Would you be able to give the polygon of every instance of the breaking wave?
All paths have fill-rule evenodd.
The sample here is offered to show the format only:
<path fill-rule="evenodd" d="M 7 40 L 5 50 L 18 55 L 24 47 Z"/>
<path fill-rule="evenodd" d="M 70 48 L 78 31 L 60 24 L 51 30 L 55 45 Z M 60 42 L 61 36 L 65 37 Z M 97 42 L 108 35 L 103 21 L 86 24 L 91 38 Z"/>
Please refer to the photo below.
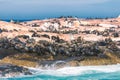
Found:
<path fill-rule="evenodd" d="M 88 66 L 72 67 L 66 67 L 57 69 L 55 68 L 56 69 L 51 68 L 53 69 L 47 68 L 49 69 L 33 68 L 29 68 L 31 67 L 27 68 L 33 73 L 33 75 L 23 76 L 7 78 L 1 78 L 0 80 L 60 80 L 58 79 L 67 80 L 75 80 L 73 79 L 78 80 L 102 80 L 109 79 L 113 80 L 116 79 L 114 80 L 118 79 L 119 80 L 120 78 L 120 64 L 116 64 L 118 65 L 111 65 L 95 66 Z"/>
<path fill-rule="evenodd" d="M 98 72 L 102 72 L 107 73 L 120 71 L 120 64 L 116 64 L 118 65 L 110 65 L 96 66 L 87 66 L 73 67 L 66 67 L 58 69 L 47 69 L 33 68 L 29 68 L 30 70 L 35 72 L 37 75 L 38 73 L 42 75 L 44 74 L 46 75 L 61 76 L 74 76 L 82 74 L 85 74 L 93 72 L 93 73 L 96 72 L 97 73 Z"/>

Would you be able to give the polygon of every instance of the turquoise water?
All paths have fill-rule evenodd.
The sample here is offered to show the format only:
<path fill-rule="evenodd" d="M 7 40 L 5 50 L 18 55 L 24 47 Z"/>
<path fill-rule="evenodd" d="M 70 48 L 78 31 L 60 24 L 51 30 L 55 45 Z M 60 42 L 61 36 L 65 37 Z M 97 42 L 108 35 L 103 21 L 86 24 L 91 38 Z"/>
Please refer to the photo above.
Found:
<path fill-rule="evenodd" d="M 50 69 L 44 70 L 36 68 L 38 69 L 35 69 L 31 68 L 32 72 L 33 70 L 35 71 L 34 75 L 28 76 L 23 76 L 14 78 L 10 77 L 12 78 L 1 78 L 0 80 L 120 80 L 120 65 L 110 65 L 106 66 L 90 66 L 74 67 L 69 67 L 58 69 Z"/>

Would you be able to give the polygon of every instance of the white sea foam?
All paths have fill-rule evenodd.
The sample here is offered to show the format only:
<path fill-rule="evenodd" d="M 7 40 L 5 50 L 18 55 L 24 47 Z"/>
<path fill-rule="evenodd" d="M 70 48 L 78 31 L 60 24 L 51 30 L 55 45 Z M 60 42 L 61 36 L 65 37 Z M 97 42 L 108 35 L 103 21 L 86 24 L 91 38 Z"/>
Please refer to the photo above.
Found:
<path fill-rule="evenodd" d="M 27 67 L 33 74 L 34 75 L 29 75 L 25 76 L 27 75 L 22 75 L 22 74 L 18 76 L 18 75 L 15 77 L 28 77 L 35 76 L 39 75 L 37 76 L 41 75 L 45 75 L 58 76 L 72 76 L 83 75 L 81 74 L 85 75 L 83 74 L 99 73 L 99 72 L 104 73 L 116 72 L 120 72 L 120 64 L 116 64 L 118 65 L 110 65 L 96 66 L 86 66 L 72 67 L 66 67 L 57 69 L 55 68 L 49 69 L 51 68 L 45 69 L 39 68 L 35 68 Z M 10 75 L 5 75 L 7 76 L 3 78 L 9 78 L 13 76 Z"/>
<path fill-rule="evenodd" d="M 48 69 L 34 68 L 29 68 L 32 72 L 33 70 L 35 74 L 43 75 L 47 75 L 62 76 L 72 76 L 79 75 L 92 72 L 92 71 L 99 72 L 109 73 L 112 72 L 120 71 L 120 64 L 116 64 L 118 65 L 110 65 L 96 66 L 87 66 L 73 67 L 66 67 L 58 69 Z"/>

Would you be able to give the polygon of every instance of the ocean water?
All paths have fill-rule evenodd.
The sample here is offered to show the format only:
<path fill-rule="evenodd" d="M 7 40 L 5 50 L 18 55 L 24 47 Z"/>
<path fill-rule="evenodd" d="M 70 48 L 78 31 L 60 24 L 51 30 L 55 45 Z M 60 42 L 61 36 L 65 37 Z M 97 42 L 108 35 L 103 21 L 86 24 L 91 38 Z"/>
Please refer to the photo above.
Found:
<path fill-rule="evenodd" d="M 58 69 L 49 69 L 33 68 L 29 68 L 34 74 L 35 75 L 24 76 L 12 77 L 6 78 L 8 77 L 4 78 L 0 78 L 0 80 L 120 80 L 120 64 L 116 64 L 118 65 L 114 65 L 100 66 L 88 66 L 72 67 L 66 67 Z"/>

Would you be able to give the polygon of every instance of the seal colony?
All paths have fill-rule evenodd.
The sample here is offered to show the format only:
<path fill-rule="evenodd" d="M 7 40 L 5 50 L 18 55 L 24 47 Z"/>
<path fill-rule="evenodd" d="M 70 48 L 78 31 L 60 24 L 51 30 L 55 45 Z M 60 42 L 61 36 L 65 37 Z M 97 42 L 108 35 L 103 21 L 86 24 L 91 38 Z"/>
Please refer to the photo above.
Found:
<path fill-rule="evenodd" d="M 13 22 L 15 21 L 10 22 L 0 21 L 0 64 L 0 76 L 4 76 L 11 73 L 11 72 L 16 74 L 19 73 L 23 73 L 27 75 L 33 74 L 26 68 L 24 68 L 25 66 L 30 67 L 38 67 L 45 68 L 46 64 L 47 66 L 51 66 L 53 65 L 58 68 L 63 67 L 67 65 L 72 66 L 76 66 L 97 65 L 104 65 L 115 64 L 120 63 L 120 18 L 97 19 L 82 19 L 70 17 L 62 17 L 58 18 L 49 19 L 41 20 L 37 20 L 22 22 Z"/>

